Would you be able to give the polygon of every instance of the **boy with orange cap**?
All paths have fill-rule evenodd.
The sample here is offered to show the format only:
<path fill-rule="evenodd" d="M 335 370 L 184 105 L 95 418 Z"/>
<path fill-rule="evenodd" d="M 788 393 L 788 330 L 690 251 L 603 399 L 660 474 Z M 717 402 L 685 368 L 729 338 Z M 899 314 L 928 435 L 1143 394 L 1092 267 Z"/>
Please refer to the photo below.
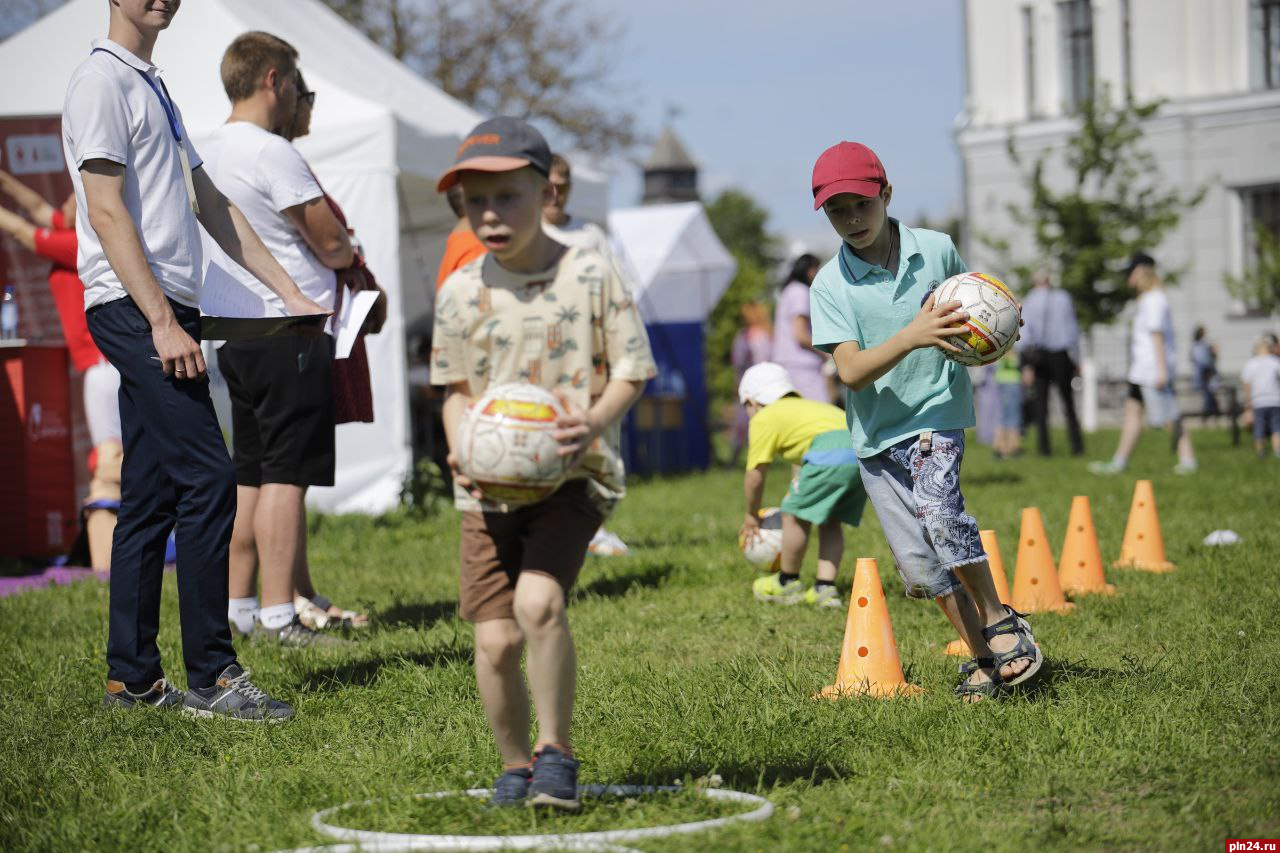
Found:
<path fill-rule="evenodd" d="M 568 740 L 576 680 L 576 657 L 566 615 L 566 598 L 583 564 L 590 539 L 625 492 L 619 447 L 619 421 L 656 371 L 639 311 L 613 267 L 595 250 L 565 246 L 543 231 L 540 211 L 549 197 L 550 150 L 539 131 L 517 118 L 499 117 L 477 125 L 460 146 L 455 164 L 438 181 L 440 192 L 461 182 L 466 215 L 488 254 L 452 273 L 437 296 L 431 365 L 432 380 L 448 388 L 443 417 L 450 448 L 457 448 L 464 409 L 491 386 L 524 381 L 557 392 L 569 409 L 556 434 L 562 454 L 575 460 L 566 484 L 538 503 L 513 507 L 487 497 L 459 472 L 451 449 L 456 505 L 462 512 L 460 555 L 460 615 L 475 624 L 476 683 L 504 765 L 492 799 L 494 805 L 532 804 L 577 811 L 577 761 Z M 529 749 L 530 691 L 538 725 L 537 740 Z M 527 647 L 528 692 L 519 662 Z"/>

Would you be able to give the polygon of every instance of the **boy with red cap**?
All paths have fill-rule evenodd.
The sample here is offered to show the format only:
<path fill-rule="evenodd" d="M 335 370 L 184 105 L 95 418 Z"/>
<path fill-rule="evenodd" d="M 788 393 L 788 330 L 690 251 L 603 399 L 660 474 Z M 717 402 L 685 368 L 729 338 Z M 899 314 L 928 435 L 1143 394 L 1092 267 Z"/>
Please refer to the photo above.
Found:
<path fill-rule="evenodd" d="M 811 290 L 814 346 L 833 355 L 841 382 L 845 385 L 847 419 L 867 495 L 875 507 L 909 597 L 935 599 L 976 657 L 960 666 L 962 678 L 955 692 L 965 702 L 1000 696 L 1007 687 L 1028 680 L 1044 661 L 1024 618 L 998 600 L 975 520 L 967 514 L 959 484 L 965 428 L 974 425 L 972 387 L 966 369 L 945 357 L 943 350 L 957 351 L 948 339 L 964 331 L 955 325 L 967 319 L 958 302 L 937 304 L 932 291 L 944 280 L 967 270 L 948 235 L 909 227 L 886 215 L 893 189 L 875 152 L 860 143 L 842 142 L 826 150 L 815 163 L 812 181 L 815 209 L 822 209 L 843 241 L 839 252 L 819 271 Z"/>
<path fill-rule="evenodd" d="M 458 472 L 454 453 L 455 504 L 462 512 L 460 552 L 460 615 L 475 624 L 476 683 L 504 765 L 491 802 L 497 805 L 532 804 L 577 811 L 577 762 L 568 741 L 575 689 L 576 657 L 566 615 L 566 597 L 583 564 L 590 539 L 625 492 L 619 443 L 619 421 L 657 371 L 636 305 L 611 264 L 594 249 L 566 247 L 543 231 L 541 210 L 550 199 L 551 152 L 541 134 L 522 120 L 499 116 L 476 127 L 460 146 L 455 164 L 438 181 L 440 192 L 461 182 L 466 215 L 488 254 L 452 273 L 437 296 L 431 365 L 432 380 L 448 387 L 443 417 L 450 448 L 456 448 L 464 409 L 493 385 L 529 382 L 557 392 L 568 408 L 556 434 L 561 454 L 575 460 L 566 484 L 538 503 L 515 507 L 488 498 Z M 530 703 L 519 661 L 527 643 L 528 676 L 539 732 L 532 752 L 529 744 Z"/>

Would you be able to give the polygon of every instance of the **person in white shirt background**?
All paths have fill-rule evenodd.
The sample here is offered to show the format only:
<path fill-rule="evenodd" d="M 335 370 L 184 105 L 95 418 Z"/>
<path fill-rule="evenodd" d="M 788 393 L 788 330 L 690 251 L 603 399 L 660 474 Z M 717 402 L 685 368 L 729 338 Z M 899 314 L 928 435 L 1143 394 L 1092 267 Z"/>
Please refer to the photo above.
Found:
<path fill-rule="evenodd" d="M 1156 269 L 1156 262 L 1149 254 L 1139 252 L 1134 255 L 1129 265 L 1128 286 L 1138 293 L 1132 322 L 1130 346 L 1129 391 L 1125 403 L 1124 421 L 1117 450 L 1110 461 L 1090 463 L 1089 469 L 1096 474 L 1114 474 L 1124 471 L 1142 433 L 1144 411 L 1148 423 L 1154 427 L 1169 427 L 1174 437 L 1178 461 L 1173 470 L 1180 475 L 1197 471 L 1197 464 L 1189 434 L 1184 430 L 1174 388 L 1173 368 L 1176 362 L 1176 348 L 1169 304 Z"/>
<path fill-rule="evenodd" d="M 1270 340 L 1263 338 L 1255 346 L 1253 355 L 1244 365 L 1241 374 L 1245 403 L 1252 422 L 1255 451 L 1259 458 L 1265 458 L 1268 437 L 1274 457 L 1280 458 L 1280 356 L 1276 355 Z"/>
<path fill-rule="evenodd" d="M 295 601 L 295 569 L 305 558 L 306 488 L 333 485 L 335 469 L 335 421 L 332 369 L 332 337 L 285 336 L 251 341 L 229 341 L 218 350 L 218 366 L 226 379 L 232 405 L 232 438 L 237 487 L 237 514 L 231 542 L 229 618 L 235 630 L 246 635 L 256 628 L 279 644 L 294 647 L 334 643 L 301 621 Z M 274 35 L 257 31 L 240 34 L 225 51 L 221 66 L 223 84 L 232 106 L 229 118 L 203 146 L 206 167 L 212 179 L 227 193 L 307 296 L 328 310 L 335 305 L 336 271 L 352 264 L 353 245 L 303 158 L 290 142 L 273 131 L 294 121 L 299 96 L 296 48 Z M 268 311 L 279 311 L 279 302 L 248 270 L 222 257 L 210 246 L 210 261 L 225 269 L 245 290 L 261 298 Z M 261 601 L 254 593 L 260 571 Z"/>
<path fill-rule="evenodd" d="M 556 241 L 571 247 L 595 250 L 611 261 L 621 274 L 621 267 L 616 263 L 608 237 L 604 230 L 597 224 L 574 217 L 566 210 L 572 187 L 571 165 L 561 154 L 552 153 L 549 181 L 553 194 L 543 207 L 543 230 Z M 620 556 L 628 553 L 628 547 L 617 535 L 601 526 L 588 545 L 588 552 L 596 556 Z"/>

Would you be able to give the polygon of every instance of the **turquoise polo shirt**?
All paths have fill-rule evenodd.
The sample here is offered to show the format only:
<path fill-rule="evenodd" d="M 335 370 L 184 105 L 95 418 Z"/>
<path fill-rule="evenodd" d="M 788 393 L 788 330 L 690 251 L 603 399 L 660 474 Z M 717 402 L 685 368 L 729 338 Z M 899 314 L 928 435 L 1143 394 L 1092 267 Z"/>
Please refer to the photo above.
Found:
<path fill-rule="evenodd" d="M 890 226 L 900 228 L 900 258 L 896 273 L 863 261 L 846 244 L 818 273 L 811 288 L 812 339 L 815 347 L 830 354 L 841 343 L 853 341 L 864 351 L 886 342 L 915 318 L 929 292 L 947 278 L 967 270 L 948 235 L 928 230 L 913 230 L 890 218 Z M 926 430 L 964 429 L 975 424 L 971 384 L 967 369 L 945 358 L 940 348 L 930 347 L 913 350 L 882 377 L 860 392 L 845 387 L 846 417 L 855 450 L 860 458 L 875 456 L 900 441 Z"/>

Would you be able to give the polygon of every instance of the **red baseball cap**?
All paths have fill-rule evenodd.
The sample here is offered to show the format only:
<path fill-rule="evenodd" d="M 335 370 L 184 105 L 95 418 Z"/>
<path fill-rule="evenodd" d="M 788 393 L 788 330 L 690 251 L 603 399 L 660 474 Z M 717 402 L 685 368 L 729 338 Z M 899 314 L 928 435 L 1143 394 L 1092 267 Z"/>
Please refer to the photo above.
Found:
<path fill-rule="evenodd" d="M 857 142 L 842 141 L 823 152 L 817 160 L 813 169 L 812 184 L 815 210 L 819 209 L 827 199 L 839 193 L 851 193 L 868 197 L 877 196 L 888 182 L 883 165 L 878 157 L 870 148 Z"/>

